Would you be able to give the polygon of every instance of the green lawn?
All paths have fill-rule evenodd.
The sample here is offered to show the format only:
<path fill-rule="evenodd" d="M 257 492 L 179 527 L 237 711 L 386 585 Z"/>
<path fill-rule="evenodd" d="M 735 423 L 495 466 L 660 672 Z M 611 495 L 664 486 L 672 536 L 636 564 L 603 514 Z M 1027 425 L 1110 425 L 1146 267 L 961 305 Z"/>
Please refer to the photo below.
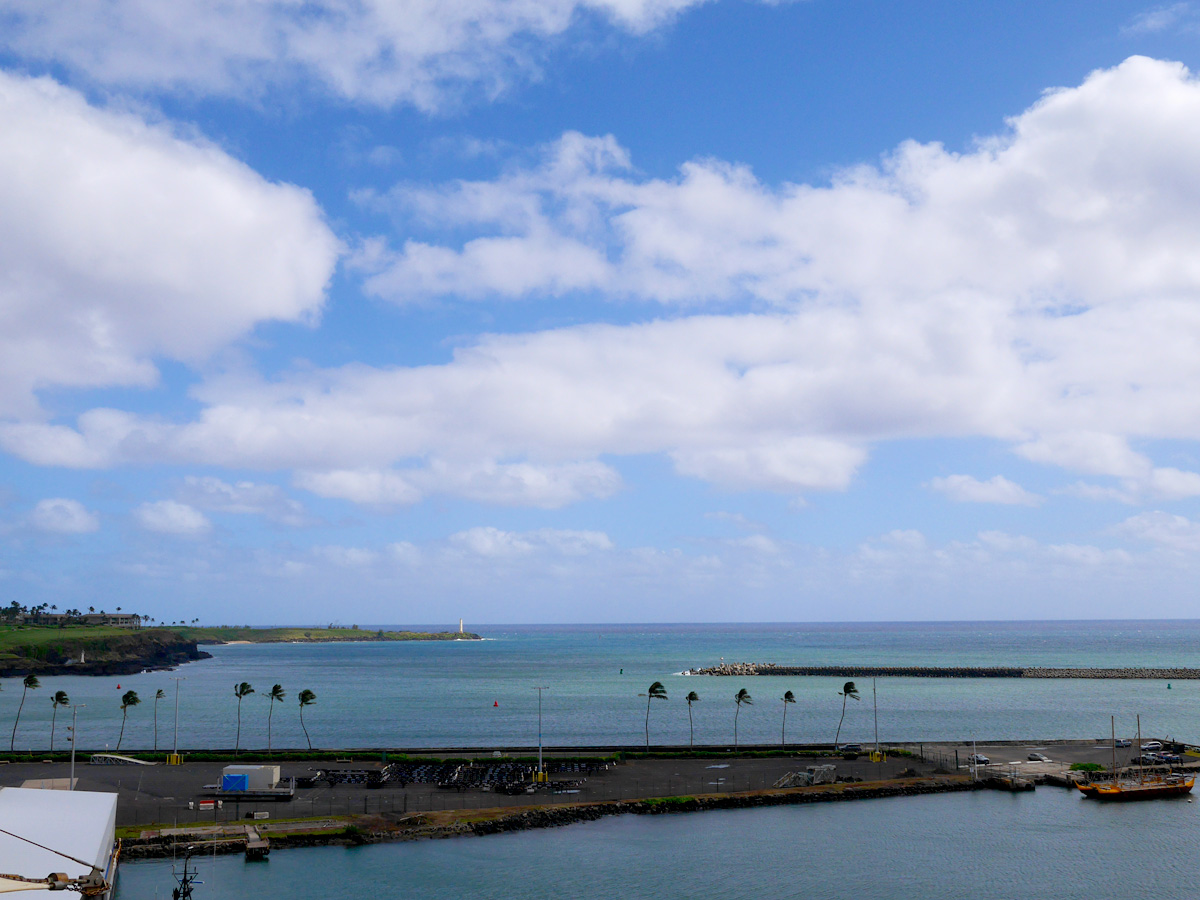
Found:
<path fill-rule="evenodd" d="M 40 655 L 38 651 L 70 645 L 80 641 L 90 642 L 126 638 L 135 633 L 132 629 L 107 626 L 72 625 L 62 627 L 48 626 L 24 626 L 0 625 L 0 660 L 20 659 Z M 167 631 L 169 629 L 143 629 L 140 633 Z"/>
<path fill-rule="evenodd" d="M 377 640 L 390 641 L 478 639 L 478 635 L 453 632 L 432 633 L 342 628 L 304 628 L 197 627 L 183 626 L 171 629 L 190 639 L 201 641 L 246 641 L 251 642 L 360 641 Z"/>

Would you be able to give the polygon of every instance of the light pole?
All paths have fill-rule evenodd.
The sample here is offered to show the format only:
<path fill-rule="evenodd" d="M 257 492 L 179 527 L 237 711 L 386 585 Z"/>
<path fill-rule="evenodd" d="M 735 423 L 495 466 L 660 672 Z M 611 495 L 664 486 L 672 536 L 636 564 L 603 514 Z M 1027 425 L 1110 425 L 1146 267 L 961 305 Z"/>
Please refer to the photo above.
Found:
<path fill-rule="evenodd" d="M 75 788 L 75 753 L 77 741 L 77 710 L 86 706 L 86 704 L 77 704 L 72 706 L 71 747 L 71 762 L 70 771 L 69 790 L 73 791 Z"/>
<path fill-rule="evenodd" d="M 177 761 L 178 757 L 178 722 L 179 700 L 179 682 L 186 679 L 182 677 L 171 677 L 176 683 L 175 699 L 174 726 L 173 756 Z"/>
<path fill-rule="evenodd" d="M 535 688 L 538 692 L 538 764 L 539 782 L 544 774 L 542 748 L 542 691 L 550 688 L 547 686 L 539 686 Z"/>

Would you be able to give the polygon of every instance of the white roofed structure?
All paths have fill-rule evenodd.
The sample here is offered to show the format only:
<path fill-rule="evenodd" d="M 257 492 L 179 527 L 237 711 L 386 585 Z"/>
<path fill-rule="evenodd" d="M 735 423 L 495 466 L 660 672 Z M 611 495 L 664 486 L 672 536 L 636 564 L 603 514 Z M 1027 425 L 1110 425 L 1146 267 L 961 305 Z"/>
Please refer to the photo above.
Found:
<path fill-rule="evenodd" d="M 4 875 L 43 879 L 52 873 L 65 873 L 70 879 L 87 875 L 93 865 L 103 873 L 107 882 L 112 885 L 115 875 L 114 847 L 117 795 L 113 793 L 49 790 L 6 787 L 0 789 L 0 829 L 25 840 L 0 832 L 0 893 L 46 889 L 46 885 L 36 885 L 8 879 Z M 82 862 L 71 861 L 70 856 Z"/>

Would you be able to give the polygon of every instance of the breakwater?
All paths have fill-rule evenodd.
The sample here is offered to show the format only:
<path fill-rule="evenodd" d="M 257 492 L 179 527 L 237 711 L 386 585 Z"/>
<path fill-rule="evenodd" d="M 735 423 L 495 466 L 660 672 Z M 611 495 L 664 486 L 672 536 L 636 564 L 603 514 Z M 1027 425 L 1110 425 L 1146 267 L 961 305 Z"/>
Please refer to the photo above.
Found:
<path fill-rule="evenodd" d="M 688 669 L 686 675 L 735 676 L 842 677 L 849 678 L 880 677 L 935 678 L 1016 678 L 1051 679 L 1200 680 L 1200 668 L 1170 667 L 1166 668 L 1071 668 L 1035 667 L 986 667 L 968 666 L 946 667 L 846 666 L 797 666 L 749 663 L 726 663 L 715 666 Z"/>

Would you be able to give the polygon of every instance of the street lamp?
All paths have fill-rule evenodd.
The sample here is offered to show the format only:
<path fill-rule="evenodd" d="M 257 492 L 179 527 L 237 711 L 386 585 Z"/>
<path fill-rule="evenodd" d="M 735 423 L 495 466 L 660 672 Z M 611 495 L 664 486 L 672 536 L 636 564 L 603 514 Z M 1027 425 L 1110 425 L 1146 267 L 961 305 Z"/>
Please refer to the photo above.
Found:
<path fill-rule="evenodd" d="M 77 710 L 86 706 L 86 704 L 77 704 L 72 706 L 71 747 L 71 760 L 70 771 L 69 790 L 73 791 L 75 788 L 75 754 L 77 742 Z"/>
<path fill-rule="evenodd" d="M 176 682 L 175 701 L 174 724 L 173 758 L 172 762 L 177 764 L 178 758 L 178 722 L 179 700 L 179 682 L 186 679 L 182 677 L 171 677 Z"/>
<path fill-rule="evenodd" d="M 538 692 L 538 763 L 539 781 L 544 772 L 542 749 L 542 691 L 550 688 L 547 686 L 538 686 L 535 688 Z"/>

